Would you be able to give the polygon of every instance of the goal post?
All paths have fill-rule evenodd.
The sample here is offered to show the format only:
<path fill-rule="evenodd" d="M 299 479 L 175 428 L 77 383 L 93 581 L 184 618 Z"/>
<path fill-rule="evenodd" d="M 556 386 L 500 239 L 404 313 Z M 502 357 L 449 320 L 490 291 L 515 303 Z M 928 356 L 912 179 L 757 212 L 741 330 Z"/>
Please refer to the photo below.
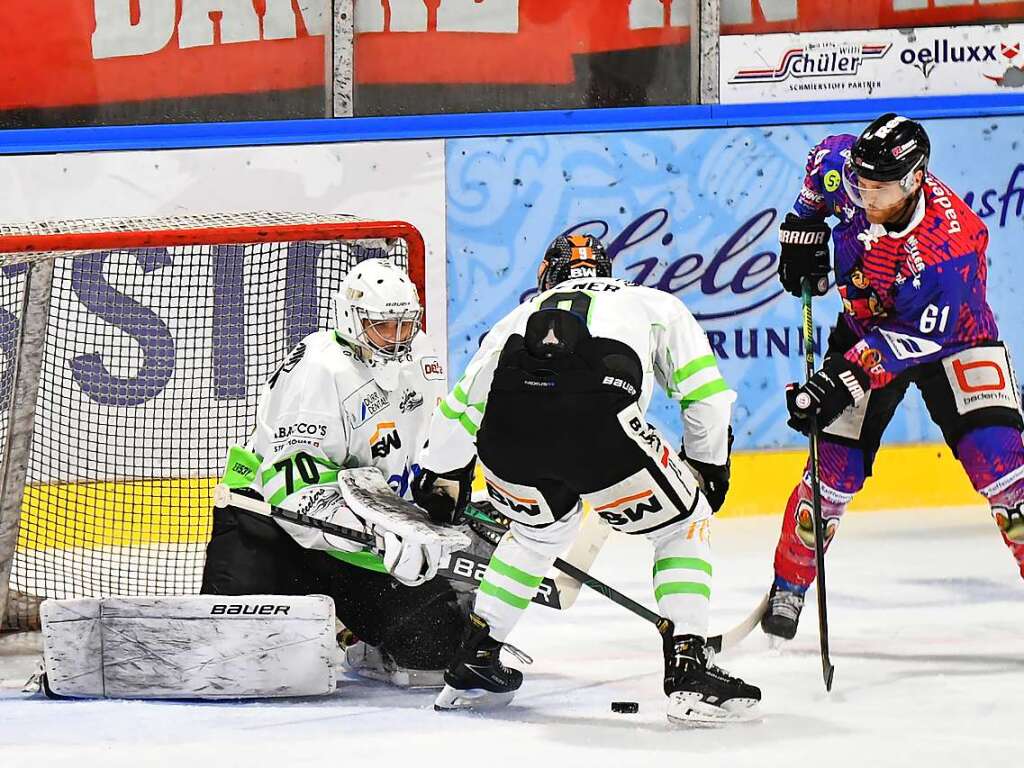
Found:
<path fill-rule="evenodd" d="M 155 218 L 41 222 L 0 226 L 0 505 L 0 610 L 3 629 L 35 629 L 41 598 L 197 593 L 211 524 L 210 495 L 229 445 L 245 440 L 252 431 L 259 388 L 302 336 L 330 326 L 330 299 L 349 269 L 364 258 L 387 257 L 407 270 L 426 306 L 424 242 L 416 227 L 401 221 L 367 221 L 352 217 L 260 212 Z"/>

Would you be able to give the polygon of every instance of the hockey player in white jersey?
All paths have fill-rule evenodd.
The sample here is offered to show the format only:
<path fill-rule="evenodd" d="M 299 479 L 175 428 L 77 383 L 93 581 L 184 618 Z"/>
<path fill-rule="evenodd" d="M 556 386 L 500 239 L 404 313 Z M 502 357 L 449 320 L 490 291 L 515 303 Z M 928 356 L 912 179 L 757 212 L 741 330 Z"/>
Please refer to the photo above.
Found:
<path fill-rule="evenodd" d="M 222 482 L 234 492 L 254 496 L 274 506 L 303 513 L 354 529 L 383 533 L 386 545 L 382 558 L 347 540 L 231 507 L 216 510 L 203 578 L 203 592 L 222 595 L 326 593 L 334 599 L 339 620 L 357 637 L 380 650 L 398 667 L 415 670 L 442 670 L 457 647 L 466 622 L 449 582 L 435 576 L 440 553 L 431 543 L 407 540 L 359 517 L 346 506 L 337 483 L 340 468 L 378 467 L 397 494 L 408 497 L 416 450 L 423 444 L 430 412 L 444 394 L 444 371 L 426 338 L 419 333 L 421 310 L 415 287 L 402 270 L 383 259 L 369 259 L 353 267 L 335 298 L 335 330 L 315 332 L 298 344 L 267 383 L 259 401 L 256 428 L 246 445 L 231 448 Z"/>
<path fill-rule="evenodd" d="M 729 484 L 729 420 L 734 395 L 721 376 L 704 333 L 684 305 L 672 295 L 611 278 L 611 264 L 600 241 L 589 235 L 560 236 L 549 248 L 539 270 L 539 295 L 516 308 L 489 332 L 462 377 L 434 414 L 413 497 L 423 506 L 458 514 L 460 503 L 445 492 L 453 486 L 437 477 L 459 472 L 478 457 L 491 501 L 513 523 L 493 554 L 475 600 L 466 637 L 445 674 L 446 686 L 434 703 L 439 710 L 507 705 L 522 682 L 522 672 L 505 667 L 498 658 L 505 642 L 556 557 L 570 545 L 581 519 L 582 499 L 617 531 L 644 535 L 654 544 L 654 587 L 660 613 L 672 622 L 664 633 L 665 687 L 670 720 L 742 720 L 753 714 L 761 691 L 715 667 L 706 643 L 711 582 L 709 519 L 722 504 Z M 644 417 L 656 382 L 680 405 L 684 433 L 682 458 Z"/>

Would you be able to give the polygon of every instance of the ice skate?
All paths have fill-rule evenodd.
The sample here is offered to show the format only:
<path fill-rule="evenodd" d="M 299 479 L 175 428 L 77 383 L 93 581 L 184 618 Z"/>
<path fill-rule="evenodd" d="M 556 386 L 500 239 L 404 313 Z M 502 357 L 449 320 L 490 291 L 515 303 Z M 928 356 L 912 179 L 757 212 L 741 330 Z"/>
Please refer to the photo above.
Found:
<path fill-rule="evenodd" d="M 664 689 L 669 698 L 667 712 L 668 720 L 677 723 L 713 723 L 750 720 L 758 715 L 757 705 L 761 698 L 760 689 L 730 675 L 712 663 L 713 653 L 706 645 L 704 639 L 695 635 L 679 635 L 666 640 Z"/>
<path fill-rule="evenodd" d="M 768 636 L 774 647 L 782 640 L 791 640 L 796 634 L 800 615 L 804 602 L 805 590 L 801 590 L 794 585 L 777 580 L 771 587 L 768 605 L 761 622 L 762 629 Z"/>
<path fill-rule="evenodd" d="M 504 647 L 526 663 L 530 663 L 530 659 L 519 651 L 490 637 L 490 628 L 486 621 L 471 612 L 468 633 L 448 670 L 444 674 L 445 686 L 435 701 L 435 710 L 470 709 L 492 709 L 508 706 L 522 683 L 523 677 L 521 671 L 503 666 L 499 656 Z"/>

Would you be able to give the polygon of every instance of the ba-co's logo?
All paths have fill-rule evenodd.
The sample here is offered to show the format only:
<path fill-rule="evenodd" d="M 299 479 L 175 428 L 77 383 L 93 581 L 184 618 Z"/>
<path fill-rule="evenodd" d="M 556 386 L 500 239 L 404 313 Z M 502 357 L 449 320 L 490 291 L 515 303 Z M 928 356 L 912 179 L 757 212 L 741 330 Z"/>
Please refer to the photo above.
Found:
<path fill-rule="evenodd" d="M 657 513 L 663 511 L 663 506 L 651 489 L 642 492 L 630 495 L 616 500 L 610 503 L 593 508 L 598 515 L 613 527 L 619 527 L 638 522 L 643 519 L 645 515 Z"/>
<path fill-rule="evenodd" d="M 383 422 L 377 424 L 377 428 L 370 438 L 371 454 L 373 458 L 383 458 L 387 456 L 395 449 L 401 448 L 401 440 L 394 422 Z"/>
<path fill-rule="evenodd" d="M 500 504 L 515 513 L 533 516 L 539 515 L 541 511 L 538 500 L 516 496 L 507 490 L 496 485 L 491 481 L 487 479 L 486 484 L 488 494 L 496 503 Z"/>

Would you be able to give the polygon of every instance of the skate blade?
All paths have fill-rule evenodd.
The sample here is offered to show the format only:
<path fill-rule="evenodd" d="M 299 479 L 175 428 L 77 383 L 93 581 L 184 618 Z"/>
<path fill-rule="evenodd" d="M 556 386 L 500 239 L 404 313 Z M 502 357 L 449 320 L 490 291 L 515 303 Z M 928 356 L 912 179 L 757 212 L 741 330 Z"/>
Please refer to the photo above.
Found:
<path fill-rule="evenodd" d="M 486 710 L 499 709 L 507 706 L 515 696 L 515 692 L 493 692 L 482 689 L 456 689 L 447 684 L 436 699 L 434 705 L 435 711 L 466 710 Z"/>
<path fill-rule="evenodd" d="M 361 678 L 386 683 L 398 688 L 411 690 L 428 689 L 439 689 L 444 687 L 443 670 L 423 670 L 401 669 L 391 670 L 362 667 L 364 668 L 347 668 L 349 672 Z"/>
<path fill-rule="evenodd" d="M 677 692 L 670 695 L 667 713 L 668 720 L 673 723 L 685 725 L 700 724 L 721 724 L 735 722 L 744 722 L 756 719 L 760 716 L 757 700 L 737 698 L 731 699 L 719 706 L 703 701 L 700 694 L 694 693 Z"/>
<path fill-rule="evenodd" d="M 396 666 L 394 663 L 387 663 L 379 651 L 362 643 L 347 647 L 343 661 L 343 668 L 350 673 L 364 679 L 382 682 L 404 689 L 439 689 L 444 687 L 443 670 L 420 670 Z"/>
<path fill-rule="evenodd" d="M 780 636 L 766 633 L 766 636 L 768 640 L 768 648 L 772 651 L 781 651 L 789 641 L 788 639 Z"/>

